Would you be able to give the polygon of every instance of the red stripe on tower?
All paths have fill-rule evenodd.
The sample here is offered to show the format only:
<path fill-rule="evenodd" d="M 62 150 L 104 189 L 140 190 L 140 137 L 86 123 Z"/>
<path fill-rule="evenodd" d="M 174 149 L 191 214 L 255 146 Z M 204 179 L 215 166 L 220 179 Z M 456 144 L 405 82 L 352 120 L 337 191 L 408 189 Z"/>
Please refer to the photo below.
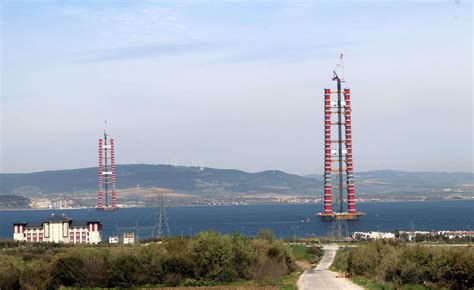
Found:
<path fill-rule="evenodd" d="M 332 169 L 331 164 L 331 114 L 330 110 L 331 100 L 330 102 L 331 94 L 330 89 L 324 89 L 324 107 L 325 117 L 324 121 L 325 127 L 324 141 L 325 146 L 324 177 L 324 213 L 332 213 L 332 209 L 331 174 Z"/>
<path fill-rule="evenodd" d="M 347 153 L 346 154 L 346 164 L 347 184 L 348 206 L 348 213 L 356 213 L 355 194 L 354 184 L 353 169 L 352 146 L 352 140 L 351 117 L 351 108 L 350 93 L 350 89 L 344 89 L 345 107 L 346 115 L 345 113 L 346 124 L 345 128 L 346 144 Z"/>
<path fill-rule="evenodd" d="M 103 208 L 103 162 L 103 140 L 101 139 L 99 139 L 99 172 L 98 181 L 99 185 L 98 198 L 98 208 Z"/>
<path fill-rule="evenodd" d="M 111 151 L 111 163 L 112 183 L 112 206 L 115 210 L 117 208 L 116 189 L 116 183 L 115 168 L 115 164 L 114 145 L 114 139 L 110 139 Z"/>

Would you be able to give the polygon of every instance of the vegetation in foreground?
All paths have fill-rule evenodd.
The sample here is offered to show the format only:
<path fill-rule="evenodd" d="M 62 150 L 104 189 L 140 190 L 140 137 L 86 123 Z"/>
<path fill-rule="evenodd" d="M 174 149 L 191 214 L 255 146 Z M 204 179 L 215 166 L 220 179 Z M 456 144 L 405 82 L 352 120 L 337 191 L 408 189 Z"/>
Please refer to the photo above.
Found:
<path fill-rule="evenodd" d="M 292 256 L 296 262 L 296 264 L 300 267 L 293 272 L 278 279 L 274 285 L 279 285 L 281 290 L 297 290 L 296 284 L 299 277 L 305 268 L 318 263 L 322 257 L 324 253 L 321 247 L 313 245 L 303 244 L 294 244 L 289 246 Z"/>
<path fill-rule="evenodd" d="M 357 247 L 341 249 L 337 254 L 331 270 L 345 272 L 352 277 L 353 281 L 369 289 L 472 289 L 474 285 L 474 248 L 470 246 L 466 247 L 452 247 L 411 245 L 395 241 L 377 241 Z"/>
<path fill-rule="evenodd" d="M 299 244 L 295 245 L 291 245 L 290 248 L 294 258 L 297 261 L 302 261 L 307 262 L 310 264 L 317 264 L 323 255 L 323 251 L 321 247 L 317 246 L 310 246 Z"/>
<path fill-rule="evenodd" d="M 48 244 L 34 245 L 22 244 L 16 247 L 5 243 L 0 255 L 0 289 L 54 289 L 62 286 L 71 287 L 115 287 L 158 286 L 208 286 L 237 283 L 242 284 L 265 285 L 286 284 L 297 268 L 287 246 L 281 241 L 274 239 L 272 232 L 264 229 L 256 238 L 252 239 L 237 234 L 229 235 L 221 235 L 211 231 L 201 233 L 191 239 L 173 238 L 165 239 L 162 244 L 153 243 L 131 246 L 72 246 Z"/>

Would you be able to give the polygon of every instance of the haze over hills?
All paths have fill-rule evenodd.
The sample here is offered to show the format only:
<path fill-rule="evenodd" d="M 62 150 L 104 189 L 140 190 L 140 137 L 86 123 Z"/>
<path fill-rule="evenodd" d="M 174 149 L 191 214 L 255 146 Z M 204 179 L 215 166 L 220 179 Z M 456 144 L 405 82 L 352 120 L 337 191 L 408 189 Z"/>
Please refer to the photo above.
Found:
<path fill-rule="evenodd" d="M 446 186 L 474 185 L 474 173 L 454 172 L 435 172 L 427 171 L 411 172 L 395 170 L 374 170 L 376 171 L 357 172 L 355 173 L 360 182 L 365 183 L 371 183 L 399 185 L 422 186 Z M 315 175 L 307 175 L 306 177 L 322 180 L 322 176 L 314 174 Z"/>
<path fill-rule="evenodd" d="M 205 200 L 211 204 L 216 200 L 231 202 L 252 200 L 256 202 L 278 202 L 294 200 L 308 200 L 319 201 L 322 193 L 322 175 L 301 176 L 274 170 L 251 173 L 238 170 L 162 165 L 133 164 L 135 165 L 116 165 L 118 194 L 124 203 L 137 204 L 156 200 L 157 190 L 175 198 L 186 199 L 201 203 Z M 356 191 L 359 198 L 374 199 L 447 198 L 472 198 L 474 194 L 474 174 L 470 173 L 408 172 L 392 170 L 356 172 Z M 14 174 L 0 174 L 0 194 L 8 195 L 12 198 L 27 197 L 33 200 L 62 197 L 80 200 L 75 204 L 90 205 L 95 203 L 97 188 L 98 168 L 82 168 L 76 169 Z"/>
<path fill-rule="evenodd" d="M 256 173 L 250 173 L 238 170 L 162 165 L 155 165 L 138 164 L 134 165 L 116 165 L 117 183 L 117 188 L 122 189 L 137 187 L 157 187 L 179 192 L 200 194 L 205 193 L 244 192 L 248 193 L 267 192 L 290 193 L 306 193 L 310 190 L 317 190 L 322 183 L 317 180 L 275 170 L 264 171 Z M 90 190 L 97 190 L 98 168 L 84 168 L 82 169 L 48 171 L 32 173 L 10 174 L 0 174 L 0 193 L 27 193 L 36 191 L 45 193 L 85 191 Z"/>

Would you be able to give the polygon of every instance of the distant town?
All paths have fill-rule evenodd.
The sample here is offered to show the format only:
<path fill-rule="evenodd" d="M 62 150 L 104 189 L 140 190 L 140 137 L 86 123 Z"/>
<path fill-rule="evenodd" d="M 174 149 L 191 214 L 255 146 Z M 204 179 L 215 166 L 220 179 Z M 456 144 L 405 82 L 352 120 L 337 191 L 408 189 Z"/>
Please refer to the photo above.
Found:
<path fill-rule="evenodd" d="M 260 196 L 252 196 L 218 197 L 214 198 L 210 197 L 198 197 L 177 198 L 173 196 L 165 196 L 167 206 L 232 206 L 247 205 L 270 204 L 298 204 L 323 203 L 322 198 L 315 196 L 281 196 L 275 195 L 263 194 Z M 5 195 L 0 197 L 0 208 L 7 209 L 67 209 L 90 208 L 95 208 L 95 204 L 91 203 L 88 198 L 80 199 L 58 198 L 23 199 L 20 204 L 11 202 L 19 198 L 15 196 L 11 196 Z M 400 196 L 383 197 L 377 196 L 361 198 L 356 199 L 357 203 L 372 202 L 420 201 L 439 200 L 470 200 L 474 201 L 474 195 L 470 192 L 456 192 L 456 194 L 422 195 L 418 196 L 408 196 L 404 195 Z M 117 208 L 143 207 L 156 206 L 156 203 L 151 203 L 146 199 L 141 200 L 138 198 L 133 200 L 127 200 L 126 202 L 117 204 Z M 12 198 L 7 201 L 6 198 Z"/>
<path fill-rule="evenodd" d="M 209 206 L 290 203 L 321 203 L 323 198 L 322 190 L 323 186 L 321 175 L 300 176 L 274 170 L 252 173 L 234 170 L 166 165 L 154 165 L 139 164 L 135 165 L 116 165 L 117 175 L 117 207 L 133 207 L 156 206 L 160 197 L 164 197 L 167 206 L 187 206 L 204 205 Z M 98 193 L 97 176 L 98 168 L 91 168 L 22 174 L 0 174 L 0 209 L 50 209 L 89 208 L 96 207 Z M 357 172 L 356 177 L 358 192 L 355 202 L 423 201 L 428 200 L 474 200 L 474 174 L 470 173 L 407 172 L 391 170 L 380 170 L 367 172 Z"/>

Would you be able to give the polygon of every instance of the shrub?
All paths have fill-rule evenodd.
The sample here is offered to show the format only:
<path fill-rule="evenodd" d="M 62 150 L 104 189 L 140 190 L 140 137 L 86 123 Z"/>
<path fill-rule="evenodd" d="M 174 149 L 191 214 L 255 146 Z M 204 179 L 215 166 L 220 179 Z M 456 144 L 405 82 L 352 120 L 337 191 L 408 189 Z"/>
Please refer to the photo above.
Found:
<path fill-rule="evenodd" d="M 179 285 L 183 280 L 183 276 L 181 274 L 177 273 L 169 273 L 165 274 L 165 280 L 164 278 L 165 285 L 171 287 L 175 287 Z"/>
<path fill-rule="evenodd" d="M 350 249 L 348 248 L 343 248 L 339 250 L 338 250 L 336 254 L 335 258 L 331 266 L 331 269 L 335 271 L 345 272 L 349 272 L 349 261 Z"/>
<path fill-rule="evenodd" d="M 378 266 L 378 254 L 377 249 L 373 244 L 368 246 L 363 246 L 355 248 L 350 252 L 348 262 L 349 260 L 348 268 L 351 275 L 356 275 L 370 277 L 374 275 L 376 267 Z"/>
<path fill-rule="evenodd" d="M 150 284 L 159 284 L 163 282 L 164 278 L 163 262 L 166 258 L 167 252 L 161 245 L 153 245 L 139 249 L 137 258 L 140 262 L 138 271 L 137 280 L 137 285 Z"/>
<path fill-rule="evenodd" d="M 256 236 L 257 239 L 265 240 L 271 243 L 272 242 L 276 239 L 275 238 L 273 231 L 271 229 L 261 228 L 263 229 L 259 229 Z"/>
<path fill-rule="evenodd" d="M 159 285 L 174 286 L 183 285 L 208 286 L 249 279 L 268 280 L 277 279 L 293 270 L 295 265 L 286 247 L 281 241 L 275 240 L 271 232 L 264 231 L 258 239 L 249 239 L 236 233 L 230 236 L 209 232 L 200 233 L 192 239 L 167 238 L 160 244 L 151 244 L 135 246 L 116 246 L 112 247 L 77 245 L 72 246 L 43 244 L 26 244 L 20 247 L 13 247 L 6 251 L 0 252 L 0 289 L 48 289 L 65 287 L 84 288 L 102 288 L 111 287 L 122 288 Z"/>
<path fill-rule="evenodd" d="M 136 285 L 139 261 L 135 256 L 131 255 L 126 255 L 116 258 L 111 261 L 109 268 L 108 275 L 109 279 L 107 284 L 112 287 L 131 287 Z"/>
<path fill-rule="evenodd" d="M 108 282 L 108 271 L 109 267 L 108 251 L 101 250 L 87 251 L 82 257 L 84 265 L 84 285 L 90 287 L 106 287 Z"/>
<path fill-rule="evenodd" d="M 252 241 L 252 243 L 258 253 L 257 260 L 252 276 L 253 279 L 259 281 L 273 280 L 282 276 L 296 269 L 296 266 L 286 246 L 280 241 L 275 240 L 271 242 L 265 239 L 256 239 Z"/>
<path fill-rule="evenodd" d="M 321 247 L 315 246 L 312 246 L 308 247 L 307 251 L 308 253 L 317 257 L 322 257 L 324 253 L 323 249 Z"/>
<path fill-rule="evenodd" d="M 206 231 L 208 232 L 203 232 L 197 235 L 196 239 L 191 243 L 190 254 L 192 259 L 196 278 L 208 278 L 220 280 L 224 270 L 230 267 L 232 259 L 232 252 L 231 241 L 228 236 L 222 236 L 212 231 Z"/>
<path fill-rule="evenodd" d="M 12 257 L 0 254 L 0 289 L 20 289 L 20 270 L 23 266 L 23 262 L 20 258 L 16 257 Z"/>
<path fill-rule="evenodd" d="M 474 287 L 474 247 L 442 247 L 414 246 L 398 243 L 378 241 L 352 249 L 339 251 L 332 266 L 334 270 L 346 271 L 357 277 L 363 277 L 382 283 L 394 284 L 396 288 L 406 285 L 414 289 L 423 285 L 433 288 L 462 289 L 469 289 Z"/>
<path fill-rule="evenodd" d="M 56 285 L 71 286 L 79 286 L 84 284 L 84 277 L 83 272 L 84 268 L 84 264 L 81 258 L 73 255 L 68 254 L 59 256 L 52 266 L 52 275 L 53 281 Z"/>
<path fill-rule="evenodd" d="M 30 290 L 39 289 L 48 289 L 52 284 L 52 278 L 50 274 L 51 272 L 50 266 L 46 262 L 39 260 L 35 260 L 29 263 L 26 263 L 21 271 L 20 280 L 20 285 L 21 289 L 32 289 Z"/>
<path fill-rule="evenodd" d="M 252 270 L 256 262 L 257 256 L 257 251 L 253 248 L 251 243 L 248 238 L 246 238 L 239 234 L 233 234 L 231 238 L 232 240 L 232 257 L 231 262 L 232 268 L 235 272 L 237 277 L 243 279 L 250 279 Z"/>

